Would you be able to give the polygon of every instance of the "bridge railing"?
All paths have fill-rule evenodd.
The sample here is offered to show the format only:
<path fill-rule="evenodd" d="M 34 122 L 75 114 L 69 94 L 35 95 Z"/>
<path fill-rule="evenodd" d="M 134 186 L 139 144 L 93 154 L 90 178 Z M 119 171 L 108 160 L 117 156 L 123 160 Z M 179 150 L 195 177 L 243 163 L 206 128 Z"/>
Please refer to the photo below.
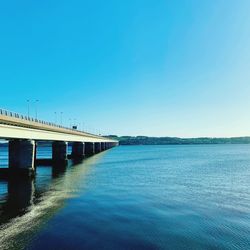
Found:
<path fill-rule="evenodd" d="M 18 113 L 2 109 L 0 109 L 0 115 L 2 115 L 10 117 L 16 118 L 27 121 L 34 122 L 41 124 L 42 124 L 54 127 L 67 129 L 69 130 L 82 132 L 84 131 L 76 130 L 75 129 L 60 125 L 50 122 L 45 121 L 35 118 L 30 117 L 28 116 L 22 115 Z"/>
<path fill-rule="evenodd" d="M 98 135 L 92 134 L 92 133 L 81 130 L 74 129 L 70 127 L 63 126 L 52 122 L 49 122 L 35 118 L 29 117 L 31 116 L 24 115 L 14 112 L 3 109 L 0 108 L 0 115 L 7 116 L 7 117 L 11 117 L 27 121 L 34 122 L 36 123 L 45 125 L 53 127 L 60 128 L 72 131 L 75 131 L 87 134 L 93 137 L 104 137 L 100 135 Z"/>

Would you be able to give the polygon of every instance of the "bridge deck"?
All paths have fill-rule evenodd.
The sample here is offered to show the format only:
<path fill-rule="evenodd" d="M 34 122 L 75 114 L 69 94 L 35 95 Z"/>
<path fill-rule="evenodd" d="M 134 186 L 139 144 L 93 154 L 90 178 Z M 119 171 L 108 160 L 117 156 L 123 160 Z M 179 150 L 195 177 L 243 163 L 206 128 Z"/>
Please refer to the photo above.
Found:
<path fill-rule="evenodd" d="M 11 112 L 0 110 L 0 138 L 6 139 L 17 138 L 23 139 L 46 140 L 71 141 L 102 142 L 116 142 L 116 141 L 100 136 L 92 134 L 71 129 L 58 125 L 27 117 Z"/>

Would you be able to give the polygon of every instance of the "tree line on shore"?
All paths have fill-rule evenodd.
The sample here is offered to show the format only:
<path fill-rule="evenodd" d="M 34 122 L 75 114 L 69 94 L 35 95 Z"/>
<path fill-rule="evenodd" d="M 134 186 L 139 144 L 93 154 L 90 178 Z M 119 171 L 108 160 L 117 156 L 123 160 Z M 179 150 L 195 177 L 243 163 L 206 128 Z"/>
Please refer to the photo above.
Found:
<path fill-rule="evenodd" d="M 137 136 L 124 136 L 111 135 L 107 136 L 107 137 L 118 140 L 121 146 L 122 145 L 184 145 L 205 144 L 250 144 L 250 137 L 241 137 L 221 138 L 212 138 L 208 137 L 194 138 L 190 138 L 168 137 L 159 137 Z"/>

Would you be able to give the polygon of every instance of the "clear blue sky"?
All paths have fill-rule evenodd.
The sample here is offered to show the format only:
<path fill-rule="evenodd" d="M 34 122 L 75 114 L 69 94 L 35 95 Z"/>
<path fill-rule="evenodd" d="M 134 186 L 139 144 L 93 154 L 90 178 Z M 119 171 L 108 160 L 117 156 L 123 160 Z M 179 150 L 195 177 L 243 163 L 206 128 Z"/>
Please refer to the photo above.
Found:
<path fill-rule="evenodd" d="M 82 122 L 87 129 L 97 129 L 104 133 L 128 135 L 180 136 L 184 137 L 199 136 L 229 136 L 250 135 L 250 0 L 171 0 L 106 0 L 72 0 L 14 1 L 0 1 L 0 82 L 1 90 L 0 107 L 27 114 L 27 99 L 39 99 L 39 118 L 55 121 L 54 111 L 63 112 L 64 124 L 69 124 L 69 118 Z M 34 115 L 34 104 L 30 111 Z"/>

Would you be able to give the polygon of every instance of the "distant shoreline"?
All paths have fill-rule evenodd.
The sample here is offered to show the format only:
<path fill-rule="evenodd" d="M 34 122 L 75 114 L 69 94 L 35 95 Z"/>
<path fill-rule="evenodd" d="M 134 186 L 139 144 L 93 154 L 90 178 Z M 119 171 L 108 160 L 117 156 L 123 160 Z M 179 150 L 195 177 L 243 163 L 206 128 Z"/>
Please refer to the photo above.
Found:
<path fill-rule="evenodd" d="M 246 136 L 247 137 L 242 137 L 220 138 L 212 138 L 208 137 L 194 138 L 190 138 L 168 137 L 158 137 L 136 136 L 121 136 L 109 135 L 111 136 L 107 136 L 107 137 L 119 140 L 120 145 L 201 145 L 206 144 L 204 145 L 217 144 L 250 144 L 250 137 Z"/>

